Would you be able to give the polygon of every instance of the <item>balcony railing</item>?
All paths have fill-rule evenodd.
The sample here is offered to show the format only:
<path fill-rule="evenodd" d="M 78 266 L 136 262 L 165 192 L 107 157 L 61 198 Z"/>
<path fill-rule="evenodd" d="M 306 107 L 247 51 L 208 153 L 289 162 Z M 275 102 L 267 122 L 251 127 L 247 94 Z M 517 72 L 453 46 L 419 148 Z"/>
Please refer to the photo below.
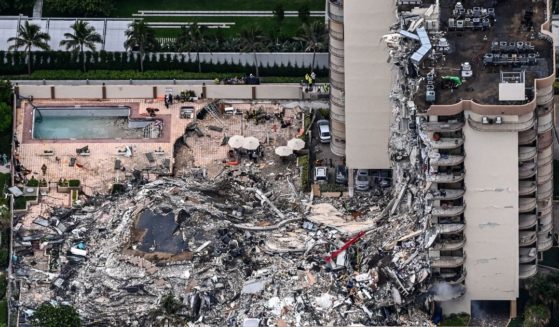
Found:
<path fill-rule="evenodd" d="M 445 154 L 438 156 L 438 158 L 430 158 L 429 162 L 431 166 L 455 166 L 460 164 L 464 162 L 464 156 L 460 155 L 443 155 Z"/>
<path fill-rule="evenodd" d="M 471 127 L 475 130 L 483 132 L 483 131 L 492 132 L 519 132 L 527 130 L 533 127 L 536 121 L 533 118 L 527 121 L 523 122 L 505 122 L 498 124 L 494 123 L 490 124 L 485 124 L 482 122 L 476 121 L 469 117 L 468 118 L 468 122 Z"/>
<path fill-rule="evenodd" d="M 537 224 L 537 216 L 534 214 L 523 214 L 519 215 L 519 229 L 522 230 L 532 228 Z"/>
<path fill-rule="evenodd" d="M 457 216 L 463 213 L 466 207 L 462 206 L 453 206 L 451 207 L 434 207 L 431 212 L 431 215 L 435 217 L 452 217 Z"/>
<path fill-rule="evenodd" d="M 533 181 L 520 181 L 519 184 L 519 195 L 524 196 L 529 195 L 535 192 L 537 188 L 537 183 Z"/>
<path fill-rule="evenodd" d="M 462 181 L 464 178 L 464 173 L 455 174 L 447 173 L 442 173 L 440 174 L 434 173 L 427 175 L 427 180 L 428 182 L 439 183 L 454 183 Z"/>
<path fill-rule="evenodd" d="M 520 246 L 527 246 L 535 243 L 537 239 L 537 236 L 535 231 L 520 231 L 519 234 L 519 242 Z"/>
<path fill-rule="evenodd" d="M 522 263 L 527 263 L 532 262 L 537 259 L 537 251 L 536 247 L 531 247 L 527 248 L 520 248 L 519 251 L 519 262 Z"/>
<path fill-rule="evenodd" d="M 534 141 L 535 141 L 537 137 L 537 133 L 535 129 L 530 129 L 519 133 L 519 145 L 528 145 Z"/>
<path fill-rule="evenodd" d="M 526 213 L 531 211 L 535 209 L 536 207 L 536 199 L 534 198 L 520 198 L 519 201 L 519 212 L 522 213 Z"/>
<path fill-rule="evenodd" d="M 330 43 L 329 50 L 330 54 L 335 56 L 339 58 L 344 58 L 344 49 L 342 48 L 338 48 L 333 45 L 331 41 Z"/>
<path fill-rule="evenodd" d="M 343 23 L 344 12 L 343 11 L 343 1 L 337 0 L 330 0 L 329 5 L 329 15 L 330 19 L 331 19 L 338 22 Z"/>
<path fill-rule="evenodd" d="M 437 224 L 436 226 L 439 234 L 454 234 L 462 232 L 465 228 L 465 224 L 453 223 L 449 223 L 451 224 Z"/>
<path fill-rule="evenodd" d="M 519 179 L 526 179 L 532 177 L 536 174 L 537 170 L 536 169 L 536 164 L 533 162 L 523 162 L 519 167 Z"/>
<path fill-rule="evenodd" d="M 464 125 L 464 122 L 425 122 L 421 124 L 423 130 L 429 132 L 449 132 L 458 131 L 462 129 Z"/>
<path fill-rule="evenodd" d="M 519 278 L 522 279 L 526 279 L 536 275 L 537 271 L 537 265 L 533 264 L 521 264 L 519 267 Z"/>
<path fill-rule="evenodd" d="M 453 200 L 461 198 L 464 194 L 466 192 L 462 189 L 442 189 L 438 190 L 431 191 L 425 196 L 429 200 Z"/>
<path fill-rule="evenodd" d="M 461 256 L 442 256 L 438 258 L 432 258 L 430 259 L 432 268 L 454 268 L 462 266 L 464 264 L 466 255 Z"/>
<path fill-rule="evenodd" d="M 462 240 L 450 241 L 441 241 L 437 242 L 430 248 L 431 250 L 440 251 L 453 251 L 461 249 L 464 247 L 466 240 L 464 239 L 460 239 Z"/>
<path fill-rule="evenodd" d="M 330 25 L 329 33 L 330 37 L 339 41 L 343 41 L 344 39 L 344 34 L 333 29 L 335 28 L 331 26 L 333 25 Z"/>
<path fill-rule="evenodd" d="M 543 238 L 538 238 L 537 243 L 537 247 L 540 252 L 549 250 L 553 245 L 553 238 L 550 236 Z"/>
<path fill-rule="evenodd" d="M 454 149 L 464 144 L 464 139 L 462 138 L 442 138 L 437 141 L 436 141 L 429 139 L 427 142 L 432 148 L 437 149 Z"/>
<path fill-rule="evenodd" d="M 553 195 L 553 182 L 551 178 L 544 183 L 538 186 L 537 194 L 537 198 L 540 202 L 549 198 Z"/>
<path fill-rule="evenodd" d="M 520 146 L 518 150 L 519 161 L 527 161 L 531 160 L 535 158 L 537 154 L 537 148 L 535 147 Z"/>

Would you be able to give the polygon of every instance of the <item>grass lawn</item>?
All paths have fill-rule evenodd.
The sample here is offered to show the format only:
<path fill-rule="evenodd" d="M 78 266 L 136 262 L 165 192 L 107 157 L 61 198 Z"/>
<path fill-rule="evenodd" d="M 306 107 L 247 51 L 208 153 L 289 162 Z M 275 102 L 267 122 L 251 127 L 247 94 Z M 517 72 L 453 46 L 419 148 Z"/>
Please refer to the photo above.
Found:
<path fill-rule="evenodd" d="M 298 18 L 285 18 L 280 26 L 273 18 L 265 17 L 149 17 L 144 20 L 148 22 L 231 22 L 236 24 L 227 29 L 206 29 L 206 35 L 211 36 L 220 33 L 226 38 L 233 37 L 237 37 L 240 31 L 247 26 L 254 25 L 261 27 L 265 35 L 270 36 L 277 37 L 281 35 L 288 37 L 297 35 L 302 24 Z M 180 33 L 180 28 L 159 29 L 155 29 L 157 37 L 177 37 Z M 309 23 L 314 20 L 323 21 L 323 18 L 310 17 Z"/>
<path fill-rule="evenodd" d="M 115 7 L 114 17 L 129 17 L 140 10 L 209 10 L 214 11 L 223 10 L 221 11 L 232 10 L 238 11 L 247 10 L 273 10 L 278 2 L 283 4 L 285 10 L 298 10 L 303 3 L 308 3 L 311 10 L 325 10 L 325 1 L 321 0 L 201 0 L 165 0 L 161 1 L 143 0 L 116 0 Z"/>

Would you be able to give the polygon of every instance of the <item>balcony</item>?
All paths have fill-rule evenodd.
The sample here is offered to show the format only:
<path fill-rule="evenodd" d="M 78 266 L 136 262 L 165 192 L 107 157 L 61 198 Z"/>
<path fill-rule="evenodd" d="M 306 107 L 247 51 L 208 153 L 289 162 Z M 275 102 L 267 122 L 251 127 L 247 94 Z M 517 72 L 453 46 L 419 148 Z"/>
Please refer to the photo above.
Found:
<path fill-rule="evenodd" d="M 427 175 L 427 180 L 428 182 L 444 184 L 447 183 L 454 183 L 462 181 L 464 178 L 464 173 L 453 174 L 451 173 L 434 173 Z"/>
<path fill-rule="evenodd" d="M 337 47 L 333 45 L 333 42 L 330 42 L 329 50 L 330 54 L 336 57 L 340 58 L 344 58 L 344 48 L 340 46 Z"/>
<path fill-rule="evenodd" d="M 519 215 L 519 229 L 521 230 L 533 228 L 537 223 L 537 218 L 535 214 L 523 214 Z"/>
<path fill-rule="evenodd" d="M 465 208 L 464 206 L 451 206 L 447 207 L 434 207 L 431 212 L 431 215 L 435 217 L 452 217 L 460 215 L 464 212 Z"/>
<path fill-rule="evenodd" d="M 531 160 L 535 158 L 537 154 L 537 148 L 535 147 L 521 146 L 518 149 L 518 154 L 520 163 L 521 162 L 523 162 Z"/>
<path fill-rule="evenodd" d="M 344 36 L 343 32 L 340 32 L 335 29 L 334 24 L 330 24 L 329 27 L 329 33 L 330 37 L 334 39 L 339 41 L 343 41 L 344 40 Z"/>
<path fill-rule="evenodd" d="M 439 251 L 453 251 L 461 249 L 464 247 L 466 241 L 467 240 L 463 239 L 462 240 L 458 240 L 440 241 L 436 242 L 431 248 L 432 250 Z"/>
<path fill-rule="evenodd" d="M 462 129 L 464 125 L 464 122 L 425 122 L 421 124 L 423 130 L 429 132 L 451 132 L 458 131 Z"/>
<path fill-rule="evenodd" d="M 437 190 L 433 190 L 429 192 L 425 197 L 429 200 L 453 200 L 461 198 L 464 194 L 466 192 L 462 189 L 441 189 Z"/>
<path fill-rule="evenodd" d="M 462 271 L 454 272 L 442 272 L 438 274 L 438 276 L 443 279 L 442 280 L 451 284 L 458 284 L 462 283 L 465 279 L 466 276 L 466 272 L 464 268 Z"/>
<path fill-rule="evenodd" d="M 441 154 L 434 152 L 430 154 L 430 160 L 429 162 L 431 166 L 455 166 L 460 164 L 464 162 L 464 156 L 460 155 L 449 155 Z"/>
<path fill-rule="evenodd" d="M 545 201 L 541 203 L 540 204 L 538 208 L 538 214 L 541 216 L 545 216 L 551 214 L 552 210 L 552 202 L 550 201 Z"/>
<path fill-rule="evenodd" d="M 537 161 L 538 167 L 544 166 L 549 164 L 551 163 L 553 158 L 552 147 L 550 147 L 539 151 L 538 155 L 538 159 Z"/>
<path fill-rule="evenodd" d="M 428 143 L 432 148 L 437 149 L 454 149 L 459 147 L 463 145 L 464 143 L 464 139 L 462 138 L 442 138 L 437 141 L 429 139 L 428 139 L 426 143 Z"/>
<path fill-rule="evenodd" d="M 545 233 L 548 235 L 543 237 L 538 237 L 537 244 L 537 248 L 539 252 L 546 251 L 550 249 L 553 245 L 553 238 L 548 234 L 550 233 Z"/>
<path fill-rule="evenodd" d="M 330 83 L 332 87 L 337 89 L 343 91 L 345 87 L 345 81 L 343 80 L 339 80 L 335 79 L 338 77 L 331 75 L 330 78 Z"/>
<path fill-rule="evenodd" d="M 527 213 L 535 209 L 536 207 L 536 199 L 534 198 L 519 198 L 519 212 L 522 213 Z"/>
<path fill-rule="evenodd" d="M 331 62 L 330 61 L 329 66 L 331 72 L 335 72 L 343 76 L 345 72 L 344 66 L 338 64 Z"/>
<path fill-rule="evenodd" d="M 519 179 L 525 179 L 530 178 L 536 175 L 537 170 L 536 169 L 536 164 L 533 162 L 525 162 L 519 165 Z"/>
<path fill-rule="evenodd" d="M 329 3 L 329 9 L 328 7 L 329 14 L 329 18 L 334 21 L 341 23 L 343 23 L 344 19 L 343 5 L 343 1 L 337 0 L 330 0 Z"/>
<path fill-rule="evenodd" d="M 549 131 L 542 134 L 539 134 L 538 141 L 538 149 L 540 152 L 551 146 L 553 142 L 553 134 L 552 130 L 549 130 Z"/>
<path fill-rule="evenodd" d="M 451 224 L 438 224 L 436 225 L 438 233 L 439 234 L 454 234 L 462 232 L 465 228 L 465 224 L 453 223 L 449 223 Z"/>
<path fill-rule="evenodd" d="M 549 231 L 553 228 L 553 221 L 552 214 L 550 213 L 539 217 L 540 231 L 540 232 Z M 543 228 L 541 227 L 544 226 Z"/>
<path fill-rule="evenodd" d="M 535 264 L 521 264 L 519 267 L 519 278 L 522 279 L 526 279 L 536 275 L 537 271 L 537 265 Z"/>
<path fill-rule="evenodd" d="M 442 256 L 438 258 L 431 258 L 430 260 L 432 269 L 433 268 L 455 268 L 459 267 L 463 265 L 465 261 L 465 255 L 463 256 Z"/>
<path fill-rule="evenodd" d="M 539 185 L 537 191 L 537 199 L 540 201 L 546 200 L 552 197 L 553 193 L 553 183 L 552 179 L 550 179 L 545 182 L 544 183 Z"/>
<path fill-rule="evenodd" d="M 527 121 L 521 122 L 504 122 L 499 124 L 493 123 L 489 124 L 474 120 L 470 117 L 468 117 L 468 123 L 472 129 L 482 132 L 520 132 L 528 130 L 534 126 L 535 122 L 533 117 Z"/>
<path fill-rule="evenodd" d="M 535 231 L 522 231 L 520 232 L 519 233 L 519 245 L 522 246 L 527 246 L 535 243 L 537 239 L 537 236 Z"/>
<path fill-rule="evenodd" d="M 551 130 L 553 126 L 552 112 L 550 112 L 546 114 L 539 117 L 538 118 L 538 134 L 541 134 Z"/>
<path fill-rule="evenodd" d="M 536 260 L 537 256 L 537 251 L 536 247 L 531 247 L 529 248 L 520 248 L 519 251 L 519 262 L 522 263 L 528 263 L 533 261 Z"/>
<path fill-rule="evenodd" d="M 537 183 L 533 181 L 520 181 L 519 184 L 519 195 L 524 196 L 529 195 L 535 192 L 537 188 Z"/>
<path fill-rule="evenodd" d="M 519 139 L 518 141 L 519 145 L 528 145 L 535 141 L 537 137 L 537 133 L 535 129 L 530 129 L 519 133 Z"/>

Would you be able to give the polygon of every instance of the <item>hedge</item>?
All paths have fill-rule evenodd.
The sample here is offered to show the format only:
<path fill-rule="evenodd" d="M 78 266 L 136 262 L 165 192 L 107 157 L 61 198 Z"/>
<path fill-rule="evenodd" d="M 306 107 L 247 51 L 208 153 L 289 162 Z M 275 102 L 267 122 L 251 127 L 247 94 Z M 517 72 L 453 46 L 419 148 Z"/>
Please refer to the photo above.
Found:
<path fill-rule="evenodd" d="M 99 70 L 114 71 L 128 70 L 133 71 L 139 70 L 139 60 L 129 52 L 111 52 L 101 51 L 99 52 L 86 52 L 87 69 L 91 71 Z M 80 54 L 75 52 L 55 51 L 33 52 L 33 70 L 54 70 L 58 71 L 71 70 L 79 70 L 83 67 L 80 62 Z M 185 56 L 178 54 L 169 54 L 163 55 L 157 60 L 155 54 L 147 54 L 144 62 L 145 74 L 150 71 L 171 71 L 198 72 L 198 64 Z M 27 73 L 26 54 L 22 52 L 10 52 L 0 51 L 0 75 L 22 75 Z M 250 65 L 245 65 L 229 63 L 214 64 L 208 63 L 202 63 L 202 72 L 211 73 L 241 75 L 254 73 L 254 68 Z M 275 76 L 302 77 L 309 72 L 310 67 L 297 67 L 290 65 L 260 66 L 261 76 Z M 328 69 L 314 69 L 317 76 L 328 77 Z"/>

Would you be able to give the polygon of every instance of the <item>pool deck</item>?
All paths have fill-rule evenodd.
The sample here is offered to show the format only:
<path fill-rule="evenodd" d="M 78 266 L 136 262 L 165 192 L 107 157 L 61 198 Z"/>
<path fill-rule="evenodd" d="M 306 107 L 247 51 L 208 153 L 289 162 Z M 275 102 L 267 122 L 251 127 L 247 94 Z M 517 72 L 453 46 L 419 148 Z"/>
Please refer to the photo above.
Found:
<path fill-rule="evenodd" d="M 31 134 L 32 118 L 32 107 L 24 101 L 16 113 L 16 134 L 20 144 L 15 155 L 24 167 L 32 171 L 28 178 L 32 175 L 37 179 L 45 179 L 49 182 L 50 190 L 47 198 L 60 205 L 70 205 L 69 195 L 65 194 L 57 194 L 56 189 L 57 182 L 61 179 L 80 179 L 84 194 L 90 195 L 98 193 L 103 194 L 107 193 L 115 182 L 121 181 L 132 173 L 133 169 L 142 170 L 161 167 L 165 159 L 170 159 L 172 170 L 175 163 L 174 156 L 174 145 L 177 139 L 182 138 L 186 125 L 192 122 L 192 119 L 183 119 L 179 117 L 181 106 L 192 106 L 198 111 L 207 104 L 209 100 L 200 101 L 193 103 L 174 103 L 166 110 L 163 100 L 116 99 L 103 101 L 82 101 L 76 100 L 34 101 L 34 106 L 115 106 L 122 105 L 130 107 L 132 111 L 131 118 L 145 118 L 147 114 L 146 108 L 159 108 L 156 118 L 164 122 L 163 136 L 156 139 L 111 139 L 77 140 L 66 139 L 52 140 L 43 140 L 33 139 Z M 219 172 L 224 166 L 223 162 L 230 147 L 220 145 L 224 135 L 231 136 L 237 134 L 256 137 L 263 142 L 269 140 L 268 147 L 283 145 L 291 138 L 297 135 L 301 126 L 295 124 L 288 128 L 279 128 L 277 122 L 249 123 L 240 115 L 222 117 L 223 126 L 214 118 L 197 121 L 204 133 L 204 137 L 189 137 L 192 161 L 192 167 L 204 167 Z M 255 107 L 264 106 L 267 112 L 272 113 L 280 110 L 280 106 L 275 104 L 257 105 L 253 106 L 249 103 L 235 103 L 234 107 L 242 111 Z M 128 157 L 117 154 L 128 145 L 133 150 L 133 157 Z M 75 149 L 88 146 L 90 151 L 89 156 L 78 156 Z M 286 119 L 295 119 L 296 109 L 286 109 Z M 125 167 L 126 171 L 115 170 L 114 166 L 117 159 L 121 161 L 121 166 Z M 222 126 L 224 131 L 219 132 L 208 129 L 209 125 Z M 145 153 L 154 153 L 155 162 L 149 163 Z M 76 158 L 76 166 L 69 167 L 71 158 Z M 45 150 L 54 151 L 54 155 L 44 156 Z M 41 168 L 44 163 L 47 167 L 46 175 L 42 173 Z M 150 174 L 150 178 L 156 178 L 155 174 Z"/>

